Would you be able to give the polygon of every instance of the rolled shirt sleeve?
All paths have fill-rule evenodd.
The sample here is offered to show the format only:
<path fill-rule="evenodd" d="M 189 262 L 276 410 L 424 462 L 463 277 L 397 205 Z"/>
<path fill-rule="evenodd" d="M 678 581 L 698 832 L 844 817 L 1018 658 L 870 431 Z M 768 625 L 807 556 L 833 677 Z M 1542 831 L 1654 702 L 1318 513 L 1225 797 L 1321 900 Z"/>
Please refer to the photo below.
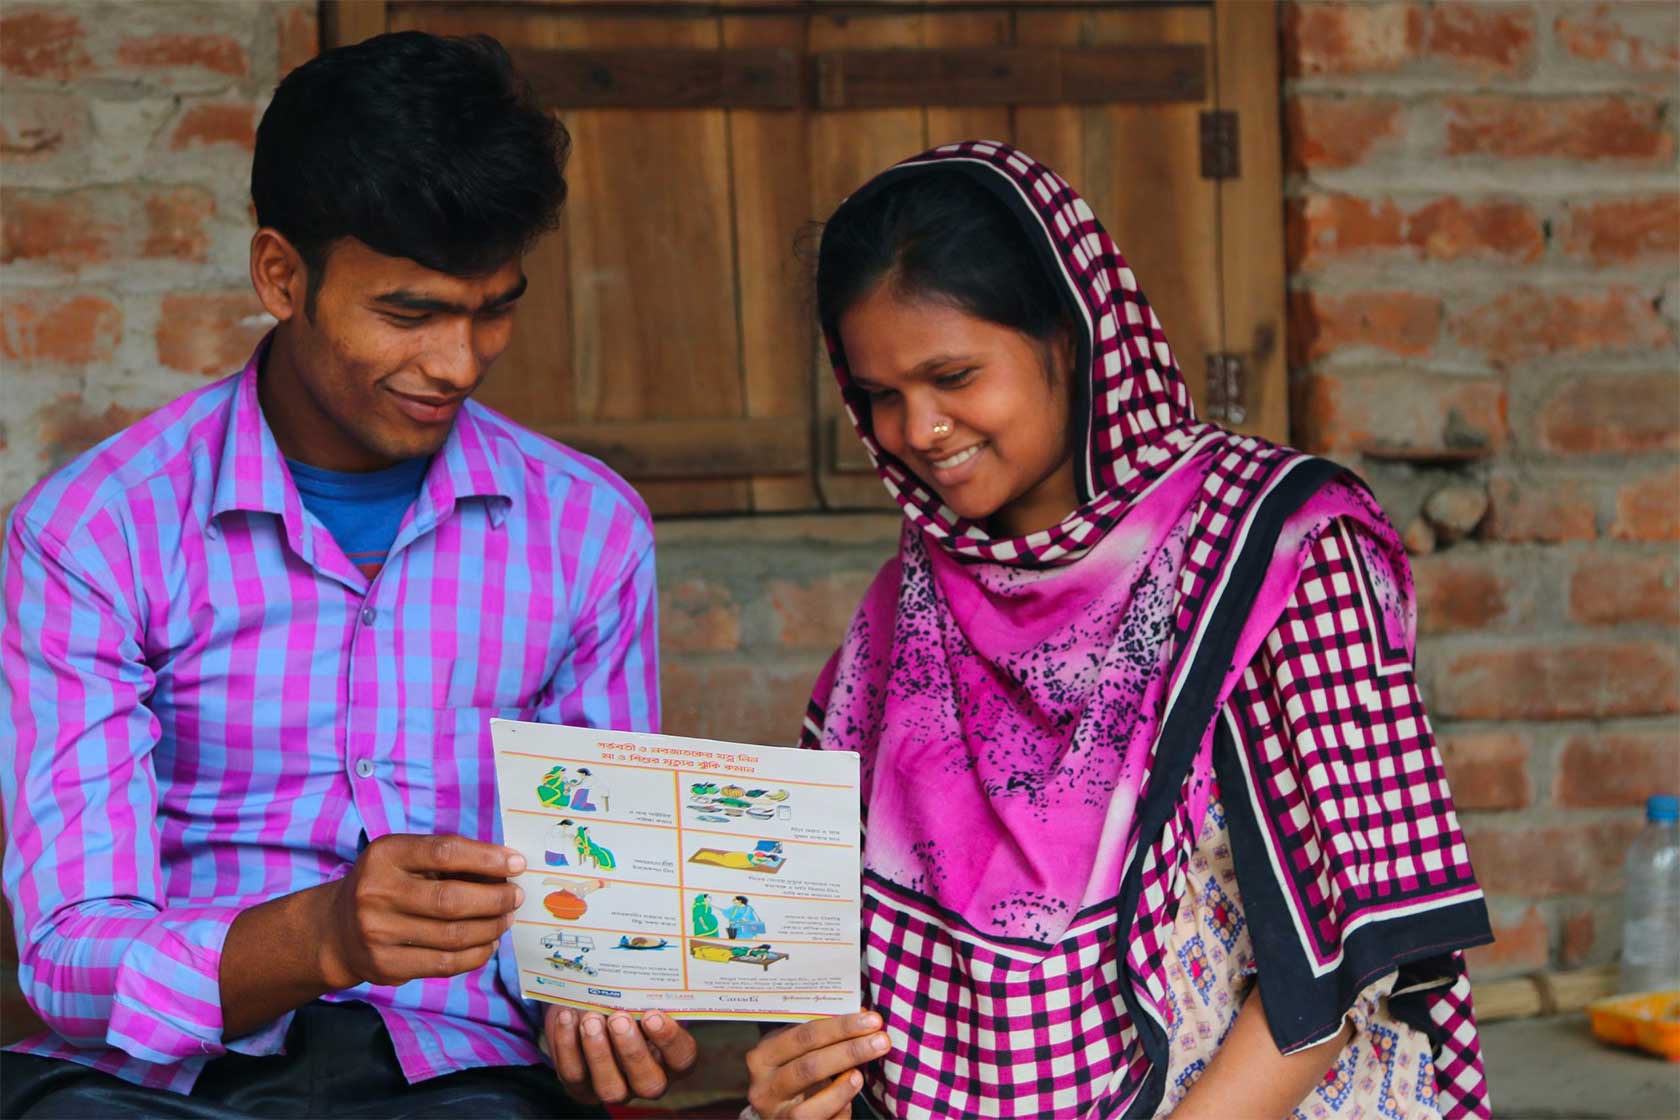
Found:
<path fill-rule="evenodd" d="M 156 681 L 143 656 L 139 614 L 122 559 L 128 547 L 119 526 L 94 521 L 65 542 L 15 516 L 6 533 L 0 614 L 0 704 L 13 732 L 8 764 L 0 767 L 0 792 L 8 828 L 2 875 L 20 947 L 19 981 L 26 999 L 53 1031 L 75 1046 L 107 1045 L 159 1064 L 215 1056 L 231 1049 L 256 1054 L 278 1052 L 289 1016 L 231 1045 L 224 1040 L 219 981 L 222 945 L 242 906 L 167 907 L 159 856 L 157 780 L 152 758 L 161 728 L 146 702 Z"/>

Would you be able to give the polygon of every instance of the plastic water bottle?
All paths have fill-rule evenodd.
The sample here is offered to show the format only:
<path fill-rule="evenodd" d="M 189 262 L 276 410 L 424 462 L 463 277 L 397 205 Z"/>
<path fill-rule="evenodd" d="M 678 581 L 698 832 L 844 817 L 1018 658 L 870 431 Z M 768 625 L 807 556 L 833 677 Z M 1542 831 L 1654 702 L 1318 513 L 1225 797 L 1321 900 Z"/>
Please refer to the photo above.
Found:
<path fill-rule="evenodd" d="M 1680 989 L 1680 798 L 1658 794 L 1647 801 L 1647 825 L 1632 844 L 1626 860 L 1623 941 L 1620 987 L 1624 993 Z"/>

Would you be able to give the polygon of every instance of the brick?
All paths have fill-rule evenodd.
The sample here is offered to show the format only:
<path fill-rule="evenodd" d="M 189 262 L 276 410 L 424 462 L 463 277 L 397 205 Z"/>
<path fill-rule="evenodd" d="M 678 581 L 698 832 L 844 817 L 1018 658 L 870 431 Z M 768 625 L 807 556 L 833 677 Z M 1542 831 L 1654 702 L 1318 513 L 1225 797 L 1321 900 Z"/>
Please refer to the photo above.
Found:
<path fill-rule="evenodd" d="M 235 291 L 173 293 L 163 296 L 155 338 L 159 362 L 175 370 L 206 375 L 223 375 L 237 370 L 248 358 L 263 335 L 273 324 L 253 292 Z"/>
<path fill-rule="evenodd" d="M 1680 252 L 1680 198 L 1673 194 L 1611 200 L 1592 204 L 1573 205 L 1569 208 L 1564 245 L 1565 251 L 1601 266 L 1646 264 L 1670 267 Z"/>
<path fill-rule="evenodd" d="M 1495 940 L 1490 944 L 1466 950 L 1466 960 L 1472 976 L 1479 981 L 1540 970 L 1549 963 L 1549 927 L 1535 906 L 1529 906 L 1515 916 L 1492 915 L 1491 925 Z"/>
<path fill-rule="evenodd" d="M 1574 824 L 1564 827 L 1501 830 L 1485 829 L 1467 830 L 1466 839 L 1478 881 L 1487 893 L 1541 897 L 1575 894 L 1612 894 L 1621 887 L 1621 867 L 1626 848 L 1641 826 L 1633 820 Z"/>
<path fill-rule="evenodd" d="M 111 361 L 121 337 L 124 317 L 121 308 L 101 296 L 52 290 L 10 287 L 0 307 L 0 357 L 19 366 L 84 366 Z"/>
<path fill-rule="evenodd" d="M 1366 199 L 1351 195 L 1317 193 L 1288 200 L 1286 208 L 1288 257 L 1290 270 L 1312 269 L 1336 259 L 1366 255 L 1373 251 L 1396 251 L 1405 247 L 1403 212 L 1391 201 Z"/>
<path fill-rule="evenodd" d="M 1439 659 L 1431 691 L 1431 710 L 1438 718 L 1554 720 L 1662 715 L 1680 712 L 1680 660 L 1672 643 L 1653 641 L 1602 641 L 1564 644 L 1555 642 L 1532 648 L 1499 648 L 1464 651 Z"/>
<path fill-rule="evenodd" d="M 770 604 L 779 623 L 778 639 L 787 647 L 832 650 L 840 644 L 860 601 L 873 579 L 874 571 L 856 571 L 823 575 L 805 584 L 776 580 L 769 583 Z"/>
<path fill-rule="evenodd" d="M 1467 259 L 1486 259 L 1514 263 L 1527 263 L 1538 259 L 1544 250 L 1545 238 L 1541 221 L 1531 208 L 1519 202 L 1499 201 L 1468 203 L 1456 198 L 1445 198 L 1423 207 L 1408 217 L 1405 236 L 1425 260 L 1449 262 Z"/>
<path fill-rule="evenodd" d="M 1562 941 L 1559 951 L 1559 960 L 1566 968 L 1578 968 L 1588 964 L 1594 955 L 1593 951 L 1596 943 L 1596 919 L 1592 910 L 1581 910 L 1570 915 L 1564 920 Z"/>
<path fill-rule="evenodd" d="M 662 650 L 673 652 L 722 651 L 737 649 L 740 644 L 740 611 L 726 587 L 695 578 L 661 590 L 659 611 Z"/>
<path fill-rule="evenodd" d="M 1285 6 L 1282 13 L 1283 56 L 1289 76 L 1342 75 L 1389 72 L 1401 69 L 1416 56 L 1422 37 L 1423 18 L 1415 6 L 1406 2 L 1363 5 L 1291 3 Z"/>
<path fill-rule="evenodd" d="M 242 102 L 227 103 L 202 103 L 191 106 L 182 114 L 168 141 L 171 150 L 179 151 L 204 146 L 229 145 L 248 151 L 254 148 L 257 113 L 253 105 Z"/>
<path fill-rule="evenodd" d="M 85 32 L 77 15 L 59 8 L 27 7 L 13 9 L 0 16 L 0 68 L 13 77 L 69 81 L 89 72 L 94 66 L 85 46 Z"/>
<path fill-rule="evenodd" d="M 1598 731 L 1574 736 L 1566 742 L 1559 757 L 1557 776 L 1553 787 L 1554 801 L 1561 806 L 1576 808 L 1608 808 L 1642 806 L 1651 794 L 1680 792 L 1680 729 L 1672 726 L 1659 731 Z"/>
<path fill-rule="evenodd" d="M 1529 771 L 1530 745 L 1523 735 L 1505 731 L 1443 734 L 1438 743 L 1445 763 L 1455 806 L 1459 811 L 1522 809 L 1533 802 L 1533 785 Z"/>
<path fill-rule="evenodd" d="M 1293 385 L 1292 436 L 1305 449 L 1321 454 L 1356 452 L 1382 458 L 1408 460 L 1474 459 L 1489 456 L 1506 446 L 1508 428 L 1505 385 L 1495 380 L 1427 376 L 1402 369 L 1371 374 L 1317 373 L 1301 379 Z"/>
<path fill-rule="evenodd" d="M 669 733 L 789 747 L 798 741 L 810 694 L 821 664 L 782 660 L 769 664 L 705 664 L 674 657 L 666 662 L 662 672 L 663 726 Z"/>
<path fill-rule="evenodd" d="M 1535 29 L 1532 8 L 1493 5 L 1477 0 L 1473 2 L 1440 3 L 1431 10 L 1428 32 L 1428 52 L 1432 58 L 1447 60 L 1481 76 L 1513 76 L 1531 70 L 1534 57 Z"/>
<path fill-rule="evenodd" d="M 247 73 L 248 65 L 245 50 L 239 42 L 227 35 L 207 34 L 192 35 L 174 34 L 160 34 L 124 40 L 117 48 L 117 60 L 126 66 L 156 71 L 199 70 L 231 77 L 242 77 Z"/>
<path fill-rule="evenodd" d="M 1289 294 L 1290 337 L 1295 365 L 1301 366 L 1340 350 L 1373 349 L 1411 358 L 1429 354 L 1440 332 L 1443 306 L 1438 298 L 1405 290 L 1353 292 L 1342 296 L 1313 291 L 1296 291 Z"/>
<path fill-rule="evenodd" d="M 0 167 L 9 168 L 42 163 L 82 151 L 88 141 L 89 115 L 87 101 L 77 93 L 16 90 L 9 90 L 0 102 Z"/>
<path fill-rule="evenodd" d="M 1499 555 L 1453 551 L 1418 557 L 1413 562 L 1419 633 L 1438 634 L 1478 630 L 1504 618 L 1508 611 L 1509 579 L 1504 573 L 1505 563 Z"/>
<path fill-rule="evenodd" d="M 0 263 L 34 261 L 72 267 L 109 260 L 116 253 L 115 245 L 124 233 L 122 225 L 100 210 L 98 192 L 88 191 L 60 195 L 16 190 L 0 190 Z"/>
<path fill-rule="evenodd" d="M 1680 626 L 1680 563 L 1670 550 L 1654 553 L 1589 552 L 1578 557 L 1571 577 L 1568 608 L 1571 621 L 1591 626 L 1642 624 Z"/>
<path fill-rule="evenodd" d="M 1489 539 L 1511 542 L 1546 543 L 1592 539 L 1596 538 L 1596 507 L 1591 495 L 1580 481 L 1571 479 L 1548 482 L 1519 480 L 1508 476 L 1499 476 L 1489 481 L 1490 512 L 1482 527 L 1482 535 Z"/>
<path fill-rule="evenodd" d="M 307 4 L 283 9 L 277 12 L 278 72 L 283 77 L 292 70 L 313 58 L 319 51 L 319 27 L 315 5 Z"/>
<path fill-rule="evenodd" d="M 1452 482 L 1435 490 L 1426 500 L 1423 512 L 1437 532 L 1438 541 L 1450 543 L 1472 534 L 1486 516 L 1488 509 L 1488 498 L 1486 487 L 1478 482 Z"/>
<path fill-rule="evenodd" d="M 132 410 L 112 403 L 101 411 L 89 410 L 78 392 L 62 395 L 40 411 L 36 418 L 41 444 L 41 461 L 48 470 L 54 470 L 68 462 L 77 455 L 133 424 L 145 415 L 145 410 Z"/>
<path fill-rule="evenodd" d="M 149 195 L 144 199 L 145 221 L 145 237 L 140 247 L 140 256 L 149 259 L 172 259 L 196 262 L 205 261 L 209 245 L 209 233 L 205 225 L 214 214 L 215 202 L 210 194 L 197 188 L 178 188 Z"/>
<path fill-rule="evenodd" d="M 1535 359 L 1563 355 L 1610 353 L 1669 348 L 1674 339 L 1650 297 L 1632 288 L 1618 287 L 1599 291 L 1550 291 L 1524 287 L 1507 291 L 1487 303 L 1457 315 L 1449 322 L 1448 331 L 1462 346 L 1482 352 L 1495 368 L 1505 368 Z"/>
<path fill-rule="evenodd" d="M 1350 167 L 1387 148 L 1402 134 L 1401 103 L 1390 99 L 1302 96 L 1288 99 L 1285 106 L 1285 151 L 1289 169 L 1296 172 Z"/>
<path fill-rule="evenodd" d="M 1584 377 L 1571 380 L 1554 393 L 1541 410 L 1539 421 L 1540 445 L 1547 450 L 1565 452 L 1634 452 L 1680 448 L 1680 379 L 1671 373 L 1633 376 Z"/>
<path fill-rule="evenodd" d="M 64 192 L 0 190 L 0 263 L 27 261 L 72 269 L 106 262 L 137 259 L 173 259 L 196 262 L 205 261 L 210 239 L 205 225 L 214 212 L 214 198 L 205 189 L 194 187 L 163 188 L 127 186 Z"/>
<path fill-rule="evenodd" d="M 1484 156 L 1508 159 L 1552 158 L 1579 161 L 1637 161 L 1663 163 L 1674 158 L 1674 140 L 1664 123 L 1662 105 L 1659 101 L 1608 96 L 1534 98 L 1495 96 L 1466 96 L 1447 98 L 1446 154 L 1454 156 Z"/>
<path fill-rule="evenodd" d="M 1388 199 L 1375 200 L 1340 194 L 1314 194 L 1289 200 L 1287 208 L 1287 238 L 1291 270 L 1312 270 L 1340 260 L 1369 261 L 1375 253 L 1402 259 L 1452 262 L 1465 259 L 1483 259 L 1510 263 L 1528 263 L 1540 258 L 1546 244 L 1540 219 L 1528 205 L 1507 201 L 1466 202 L 1457 198 L 1443 198 L 1407 212 Z"/>
<path fill-rule="evenodd" d="M 1617 494 L 1614 517 L 1608 533 L 1612 538 L 1623 540 L 1666 541 L 1680 540 L 1680 465 L 1623 484 Z"/>
<path fill-rule="evenodd" d="M 1555 38 L 1560 47 L 1575 59 L 1604 64 L 1615 72 L 1673 73 L 1680 70 L 1680 13 L 1670 3 L 1625 3 L 1588 5 L 1577 3 L 1569 4 L 1554 22 Z"/>
<path fill-rule="evenodd" d="M 1438 542 L 1433 527 L 1421 516 L 1412 520 L 1402 534 L 1402 543 L 1410 556 L 1422 556 L 1432 554 L 1436 549 Z"/>

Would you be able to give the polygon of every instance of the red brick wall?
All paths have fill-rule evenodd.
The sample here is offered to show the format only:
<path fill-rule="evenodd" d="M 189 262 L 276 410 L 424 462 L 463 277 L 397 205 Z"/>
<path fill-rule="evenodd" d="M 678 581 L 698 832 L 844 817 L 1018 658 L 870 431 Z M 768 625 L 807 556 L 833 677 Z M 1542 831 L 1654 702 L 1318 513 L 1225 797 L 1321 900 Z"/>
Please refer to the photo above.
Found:
<path fill-rule="evenodd" d="M 1421 666 L 1501 933 L 1479 973 L 1604 960 L 1614 950 L 1619 857 L 1647 791 L 1680 785 L 1680 661 L 1676 545 L 1680 538 L 1680 396 L 1675 340 L 1680 304 L 1674 115 L 1680 60 L 1672 5 L 1621 4 L 1301 3 L 1285 7 L 1285 115 L 1295 431 L 1302 444 L 1359 465 L 1416 551 L 1423 627 Z M 314 4 L 12 4 L 0 13 L 0 512 L 52 467 L 157 405 L 238 365 L 265 326 L 246 279 L 250 131 L 277 76 L 316 49 Z M 896 533 L 890 517 L 669 522 L 660 526 L 667 726 L 672 730 L 785 743 L 796 733 L 809 684 Z M 0 1034 L 21 1023 L 0 974 Z"/>
<path fill-rule="evenodd" d="M 1619 864 L 1649 792 L 1680 789 L 1680 548 L 1680 393 L 1675 334 L 1680 318 L 1680 220 L 1674 115 L 1680 67 L 1680 9 L 1661 3 L 1293 3 L 1284 8 L 1286 180 L 1294 439 L 1304 447 L 1354 462 L 1371 480 L 1413 551 L 1420 598 L 1420 668 L 1501 943 L 1480 954 L 1479 974 L 1609 960 L 1617 948 Z"/>

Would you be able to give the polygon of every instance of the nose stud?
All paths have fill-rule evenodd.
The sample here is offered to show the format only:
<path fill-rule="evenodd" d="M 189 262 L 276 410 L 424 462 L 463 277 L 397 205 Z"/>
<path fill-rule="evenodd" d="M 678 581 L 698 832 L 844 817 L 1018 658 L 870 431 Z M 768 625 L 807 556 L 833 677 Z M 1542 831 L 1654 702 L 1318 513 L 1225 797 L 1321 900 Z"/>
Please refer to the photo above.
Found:
<path fill-rule="evenodd" d="M 948 420 L 942 419 L 934 422 L 931 428 L 932 435 L 937 438 L 942 438 L 951 434 L 953 430 L 953 424 Z"/>

